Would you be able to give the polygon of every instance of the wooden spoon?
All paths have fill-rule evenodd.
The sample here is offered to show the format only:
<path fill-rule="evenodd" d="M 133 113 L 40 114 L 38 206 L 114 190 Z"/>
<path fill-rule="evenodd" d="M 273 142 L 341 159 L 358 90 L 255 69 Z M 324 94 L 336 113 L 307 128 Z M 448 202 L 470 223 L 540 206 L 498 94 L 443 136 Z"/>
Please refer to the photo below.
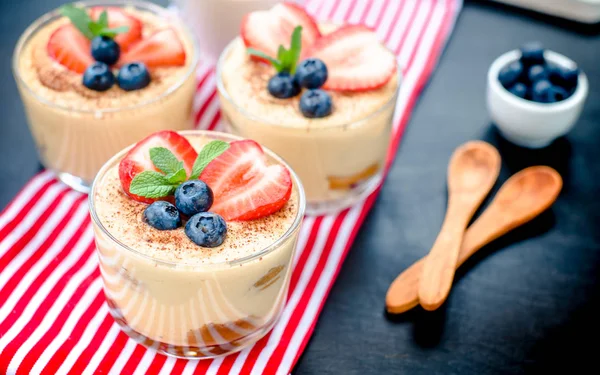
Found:
<path fill-rule="evenodd" d="M 478 219 L 468 228 L 463 239 L 456 268 L 463 264 L 466 260 L 481 248 L 492 241 L 512 230 L 528 222 L 550 207 L 556 199 L 562 187 L 562 180 L 559 174 L 552 168 L 543 166 L 535 166 L 523 170 L 514 175 L 503 184 L 494 199 Z M 407 311 L 419 304 L 418 287 L 425 258 L 422 258 L 399 275 L 389 287 L 386 297 L 386 307 L 388 312 L 396 314 Z"/>
<path fill-rule="evenodd" d="M 435 310 L 445 301 L 451 288 L 463 235 L 468 224 L 473 215 L 493 186 L 499 174 L 501 161 L 498 151 L 488 143 L 480 141 L 470 141 L 456 149 L 451 158 L 448 169 L 448 207 L 442 228 L 431 250 L 424 263 L 418 294 L 421 305 L 427 310 Z"/>

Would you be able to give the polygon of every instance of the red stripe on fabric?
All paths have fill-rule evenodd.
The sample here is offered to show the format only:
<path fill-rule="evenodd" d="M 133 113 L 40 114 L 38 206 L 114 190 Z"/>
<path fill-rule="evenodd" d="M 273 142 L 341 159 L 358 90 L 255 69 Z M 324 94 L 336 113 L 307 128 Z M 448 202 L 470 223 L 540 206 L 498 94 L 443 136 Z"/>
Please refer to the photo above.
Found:
<path fill-rule="evenodd" d="M 221 117 L 221 112 L 219 111 L 218 110 L 214 117 L 211 121 L 208 127 L 208 130 L 214 130 L 216 127 Z"/>
<path fill-rule="evenodd" d="M 71 189 L 64 187 L 57 195 L 53 202 L 48 206 L 30 228 L 23 234 L 21 238 L 14 243 L 0 259 L 0 274 L 7 266 L 31 240 L 35 236 L 46 221 L 44 218 L 50 216 L 65 196 Z M 4 294 L 0 293 L 0 307 L 4 304 L 5 299 Z M 3 286 L 3 291 L 7 287 Z"/>
<path fill-rule="evenodd" d="M 59 281 L 54 289 L 48 295 L 26 325 L 8 345 L 2 351 L 0 363 L 0 374 L 8 372 L 8 366 L 14 355 L 22 343 L 24 343 L 40 324 L 58 296 L 70 279 L 73 274 L 78 270 L 91 254 L 91 245 L 85 256 L 80 259 Z M 99 274 L 98 270 L 94 270 L 92 274 L 87 276 L 78 287 L 73 294 L 72 301 L 78 302 L 89 285 L 95 277 L 94 273 Z"/>
<path fill-rule="evenodd" d="M 15 216 L 14 218 L 10 219 L 4 227 L 0 229 L 0 239 L 4 239 L 8 234 L 12 232 L 17 225 L 22 222 L 24 218 L 38 202 L 41 198 L 51 186 L 57 183 L 56 180 L 51 179 L 42 185 L 36 193 L 34 193 L 32 199 L 27 202 L 20 210 Z M 3 211 L 2 216 L 7 212 L 8 212 L 10 207 L 15 204 L 18 200 L 20 195 L 10 203 L 8 207 Z"/>
<path fill-rule="evenodd" d="M 54 243 L 63 230 L 71 220 L 84 198 L 80 197 L 76 202 L 65 214 L 60 220 L 55 228 L 48 236 L 6 283 L 0 291 L 0 299 L 2 306 L 8 300 L 14 290 L 24 277 Z M 12 310 L 12 314 L 7 317 L 0 325 L 0 335 L 5 331 L 7 324 L 9 328 L 12 324 L 23 311 L 42 284 L 61 262 L 71 251 L 78 237 L 73 237 L 41 272 L 29 286 Z M 23 244 L 23 246 L 13 247 L 16 253 L 20 252 L 27 245 Z M 75 235 L 81 232 L 86 224 L 83 224 L 76 230 Z M 54 202 L 58 205 L 61 199 Z"/>
<path fill-rule="evenodd" d="M 374 0 L 370 0 L 372 1 L 368 1 L 367 5 L 362 14 L 359 21 L 359 24 L 366 25 L 366 19 L 371 10 Z"/>
<path fill-rule="evenodd" d="M 378 28 L 381 26 L 381 22 L 385 14 L 385 10 L 388 5 L 390 0 L 385 0 L 383 4 L 379 10 L 379 13 L 374 24 L 375 29 L 376 28 Z"/>
<path fill-rule="evenodd" d="M 342 2 L 344 0 L 338 0 L 330 10 L 326 17 L 327 20 L 331 20 L 334 17 L 335 13 Z"/>
<path fill-rule="evenodd" d="M 208 360 L 202 360 L 198 362 L 196 367 L 193 373 L 193 375 L 204 375 L 214 360 L 210 359 Z"/>
<path fill-rule="evenodd" d="M 53 373 L 57 373 L 58 370 L 63 362 L 70 353 L 75 345 L 80 341 L 85 330 L 90 321 L 98 311 L 104 302 L 105 300 L 102 293 L 98 293 L 88 308 L 74 327 L 72 332 L 70 332 L 68 337 L 62 345 L 58 349 L 43 368 L 42 372 L 47 371 Z M 32 362 L 35 361 L 32 357 Z M 25 364 L 26 360 L 23 361 Z"/>
<path fill-rule="evenodd" d="M 398 44 L 394 52 L 397 57 L 400 53 L 406 38 L 411 30 L 416 17 L 417 12 L 419 8 L 419 6 L 415 5 L 411 10 L 408 23 L 406 27 L 402 29 L 401 37 L 399 39 Z M 430 1 L 434 1 L 432 0 L 427 0 Z"/>
<path fill-rule="evenodd" d="M 17 194 L 0 212 L 0 218 L 4 216 L 16 203 L 17 201 L 21 199 L 26 190 L 30 188 L 42 175 L 46 173 L 51 173 L 45 170 L 35 174 L 20 190 Z M 55 182 L 55 180 L 51 179 L 47 182 Z M 34 197 L 35 199 L 35 194 Z"/>
<path fill-rule="evenodd" d="M 81 375 L 97 350 L 108 333 L 113 324 L 116 324 L 112 316 L 108 312 L 103 321 L 90 342 L 77 359 L 70 370 L 67 375 Z M 51 375 L 55 373 L 45 369 L 40 375 Z M 49 363 L 55 363 L 55 358 L 53 357 Z"/>
<path fill-rule="evenodd" d="M 181 359 L 176 359 L 175 364 L 170 373 L 170 375 L 180 375 L 183 371 L 188 361 Z"/>
<path fill-rule="evenodd" d="M 21 364 L 17 370 L 17 374 L 29 374 L 34 365 L 40 356 L 60 332 L 72 312 L 69 308 L 75 306 L 76 302 L 71 299 L 65 306 L 53 324 L 32 348 L 23 359 Z M 92 318 L 98 310 L 104 301 L 104 298 L 98 294 L 84 312 L 63 344 L 58 349 L 56 353 L 59 357 L 59 361 L 62 362 L 70 352 L 70 350 L 80 338 L 87 324 Z M 57 371 L 60 364 L 59 362 L 52 370 Z M 49 362 L 46 367 L 50 364 Z"/>
<path fill-rule="evenodd" d="M 348 21 L 348 20 L 353 12 L 359 0 L 352 0 L 351 4 L 350 5 L 346 11 L 343 16 L 343 20 Z"/>
<path fill-rule="evenodd" d="M 128 360 L 124 366 L 121 371 L 122 374 L 133 374 L 135 371 L 147 349 L 143 345 L 137 344 L 134 350 L 131 354 Z"/>
<path fill-rule="evenodd" d="M 120 329 L 114 342 L 110 348 L 102 359 L 98 366 L 94 371 L 95 374 L 107 374 L 113 366 L 127 342 L 130 338 Z"/>
<path fill-rule="evenodd" d="M 308 258 L 314 247 L 320 228 L 324 216 L 319 216 L 314 220 L 311 232 L 298 261 L 292 272 L 288 294 L 286 301 L 286 305 L 296 288 L 297 284 Z M 242 375 L 250 373 L 260 353 L 267 344 L 270 338 L 272 332 L 271 330 L 268 334 L 256 343 L 254 345 L 248 355 L 241 370 Z"/>
<path fill-rule="evenodd" d="M 196 126 L 198 125 L 205 113 L 208 107 L 213 101 L 217 95 L 217 91 L 218 90 L 214 89 L 209 96 L 202 105 L 197 113 L 195 118 L 195 122 Z"/>
<path fill-rule="evenodd" d="M 157 374 L 159 373 L 167 358 L 167 356 L 157 353 L 156 354 L 153 360 L 147 370 L 148 375 L 149 374 Z"/>
<path fill-rule="evenodd" d="M 275 350 L 271 355 L 265 368 L 265 372 L 270 373 L 275 373 L 279 367 L 284 354 L 301 320 L 312 297 L 319 280 L 327 263 L 342 224 L 347 216 L 349 210 L 347 209 L 338 214 L 330 230 L 329 234 L 318 262 L 312 274 L 309 282 L 285 329 Z"/>
<path fill-rule="evenodd" d="M 217 375 L 228 375 L 235 361 L 238 357 L 239 356 L 239 352 L 226 356 L 220 366 L 216 374 Z"/>
<path fill-rule="evenodd" d="M 412 65 L 413 60 L 426 32 L 427 27 L 431 20 L 435 10 L 438 5 L 436 0 L 436 4 L 432 4 L 429 9 L 427 14 L 425 17 L 424 25 L 421 32 L 418 37 L 414 47 L 411 52 L 408 60 L 407 61 L 407 66 L 406 70 L 408 71 Z"/>
<path fill-rule="evenodd" d="M 402 0 L 398 6 L 395 13 L 394 12 L 393 20 L 397 20 L 401 13 L 407 1 L 403 0 Z M 388 30 L 384 38 L 384 42 L 389 44 L 389 40 L 391 36 L 396 29 L 396 27 L 394 27 L 394 22 L 392 22 L 392 25 Z"/>
<path fill-rule="evenodd" d="M 211 68 L 206 70 L 203 75 L 199 80 L 196 88 L 196 92 L 200 91 L 204 85 L 206 81 L 214 71 L 214 69 L 212 66 Z"/>

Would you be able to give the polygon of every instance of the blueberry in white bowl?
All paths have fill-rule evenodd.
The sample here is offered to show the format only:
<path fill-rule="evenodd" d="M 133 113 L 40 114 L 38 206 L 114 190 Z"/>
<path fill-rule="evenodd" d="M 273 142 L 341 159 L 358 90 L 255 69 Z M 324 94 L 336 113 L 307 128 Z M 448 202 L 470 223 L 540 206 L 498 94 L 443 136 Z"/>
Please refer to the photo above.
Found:
<path fill-rule="evenodd" d="M 565 134 L 573 127 L 580 115 L 588 92 L 588 81 L 586 76 L 573 60 L 561 54 L 542 48 L 538 42 L 507 52 L 496 59 L 489 68 L 487 80 L 487 106 L 492 120 L 504 138 L 520 146 L 531 148 L 538 148 L 547 146 L 557 138 Z M 507 66 L 515 67 L 520 65 L 524 69 L 516 81 L 506 80 Z"/>

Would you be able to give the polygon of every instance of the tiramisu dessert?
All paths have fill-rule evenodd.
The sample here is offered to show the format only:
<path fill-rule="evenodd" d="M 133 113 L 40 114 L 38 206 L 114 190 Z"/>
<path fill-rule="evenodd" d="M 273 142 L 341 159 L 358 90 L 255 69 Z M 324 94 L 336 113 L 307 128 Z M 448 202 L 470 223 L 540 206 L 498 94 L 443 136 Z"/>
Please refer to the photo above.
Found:
<path fill-rule="evenodd" d="M 162 353 L 188 358 L 212 357 L 237 351 L 261 338 L 272 328 L 283 306 L 291 274 L 291 264 L 305 205 L 304 191 L 296 175 L 278 156 L 254 142 L 216 132 L 191 131 L 187 132 L 160 131 L 151 135 L 110 159 L 98 173 L 90 194 L 90 206 L 104 287 L 111 313 L 126 333 L 141 343 Z"/>
<path fill-rule="evenodd" d="M 164 129 L 184 130 L 192 128 L 192 103 L 195 86 L 195 67 L 197 63 L 197 52 L 190 33 L 165 9 L 148 2 L 117 0 L 104 7 L 101 2 L 79 3 L 62 7 L 45 15 L 33 23 L 20 38 L 13 55 L 13 70 L 42 164 L 56 173 L 64 182 L 76 189 L 85 191 L 104 162 L 121 149 L 153 132 Z"/>
<path fill-rule="evenodd" d="M 250 13 L 243 19 L 240 37 L 233 40 L 223 53 L 218 64 L 218 86 L 224 118 L 232 132 L 258 141 L 282 156 L 296 171 L 303 182 L 308 197 L 308 213 L 323 213 L 337 211 L 354 203 L 375 187 L 383 171 L 390 139 L 394 111 L 400 79 L 395 56 L 378 39 L 376 34 L 366 26 L 317 24 L 313 18 L 297 5 L 289 3 L 280 3 L 269 10 Z"/>

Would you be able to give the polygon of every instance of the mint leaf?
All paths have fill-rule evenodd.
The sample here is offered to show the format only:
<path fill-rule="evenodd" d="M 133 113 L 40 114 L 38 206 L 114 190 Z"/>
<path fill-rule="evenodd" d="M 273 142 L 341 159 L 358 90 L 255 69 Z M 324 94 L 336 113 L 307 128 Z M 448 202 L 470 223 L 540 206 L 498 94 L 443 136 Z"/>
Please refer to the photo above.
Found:
<path fill-rule="evenodd" d="M 185 181 L 186 181 L 187 175 L 185 169 L 182 168 L 177 171 L 166 176 L 167 179 L 169 183 L 178 185 Z"/>
<path fill-rule="evenodd" d="M 291 42 L 290 48 L 288 52 L 288 57 L 289 69 L 290 75 L 295 73 L 297 63 L 300 57 L 301 51 L 301 40 L 302 42 L 301 36 L 302 28 L 301 26 L 297 26 L 292 33 Z"/>
<path fill-rule="evenodd" d="M 282 70 L 281 66 L 282 66 L 280 61 L 274 58 L 269 56 L 263 52 L 255 49 L 253 48 L 247 48 L 247 50 L 246 50 L 248 54 L 252 55 L 265 59 L 271 63 L 275 69 L 279 72 Z"/>
<path fill-rule="evenodd" d="M 121 27 L 111 28 L 102 28 L 96 35 L 109 37 L 113 39 L 116 35 L 126 33 L 129 31 L 129 26 L 119 26 Z"/>
<path fill-rule="evenodd" d="M 206 166 L 213 160 L 224 152 L 230 147 L 229 143 L 219 140 L 215 140 L 205 145 L 198 155 L 198 156 L 193 166 L 192 175 L 191 173 L 190 179 L 198 179 L 198 178 Z"/>
<path fill-rule="evenodd" d="M 183 162 L 177 159 L 173 153 L 168 149 L 164 147 L 154 147 L 149 149 L 150 158 L 153 162 L 154 166 L 166 174 L 173 174 L 184 168 L 183 167 Z"/>
<path fill-rule="evenodd" d="M 97 24 L 98 25 L 102 28 L 108 28 L 108 15 L 106 10 L 103 10 L 100 15 L 98 19 Z"/>
<path fill-rule="evenodd" d="M 134 177 L 130 185 L 129 191 L 133 194 L 149 198 L 161 198 L 173 194 L 176 189 L 177 185 L 169 182 L 166 176 L 154 171 L 143 171 Z"/>
<path fill-rule="evenodd" d="M 86 11 L 84 9 L 76 7 L 70 4 L 66 4 L 60 8 L 60 13 L 64 16 L 70 19 L 71 23 L 88 39 L 93 39 L 95 35 L 89 30 L 89 24 L 93 22 Z"/>
<path fill-rule="evenodd" d="M 94 35 L 99 35 L 99 34 L 104 28 L 100 25 L 99 24 L 94 22 L 90 22 L 88 26 L 88 28 L 92 33 Z"/>

